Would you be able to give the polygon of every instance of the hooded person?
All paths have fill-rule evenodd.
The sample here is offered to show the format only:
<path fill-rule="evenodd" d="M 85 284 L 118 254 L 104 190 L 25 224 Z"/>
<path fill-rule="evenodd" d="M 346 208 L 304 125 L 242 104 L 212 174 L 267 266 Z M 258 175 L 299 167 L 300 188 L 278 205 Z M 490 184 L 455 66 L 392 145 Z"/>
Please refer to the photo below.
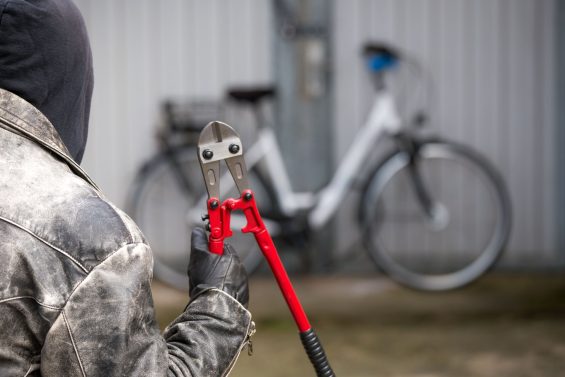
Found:
<path fill-rule="evenodd" d="M 251 316 L 247 309 L 248 295 L 246 274 L 233 249 L 227 244 L 223 256 L 208 253 L 205 231 L 199 229 L 193 230 L 191 259 L 188 268 L 190 280 L 190 301 L 182 314 L 161 333 L 157 326 L 151 294 L 152 258 L 150 247 L 133 221 L 108 201 L 79 165 L 85 149 L 93 81 L 91 52 L 83 20 L 72 0 L 0 0 L 0 376 L 226 376 L 253 331 Z"/>

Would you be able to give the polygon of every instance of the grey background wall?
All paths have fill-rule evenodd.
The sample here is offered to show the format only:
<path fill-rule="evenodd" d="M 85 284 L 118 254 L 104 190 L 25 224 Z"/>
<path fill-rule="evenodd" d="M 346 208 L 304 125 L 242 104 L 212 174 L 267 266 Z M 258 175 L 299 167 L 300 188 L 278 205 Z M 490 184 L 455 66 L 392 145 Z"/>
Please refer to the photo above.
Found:
<path fill-rule="evenodd" d="M 197 98 L 213 99 L 221 97 L 225 85 L 233 83 L 242 84 L 271 81 L 270 46 L 271 31 L 269 2 L 261 0 L 248 0 L 228 1 L 216 0 L 198 1 L 176 0 L 155 1 L 145 0 L 75 0 L 84 16 L 90 36 L 94 59 L 95 81 L 89 139 L 83 165 L 111 199 L 120 205 L 124 203 L 128 184 L 132 181 L 135 171 L 141 163 L 155 152 L 154 132 L 159 119 L 159 106 L 164 98 L 192 99 Z"/>
<path fill-rule="evenodd" d="M 435 84 L 431 103 L 433 127 L 451 138 L 469 143 L 492 159 L 503 173 L 511 189 L 515 217 L 513 235 L 503 264 L 509 266 L 550 266 L 565 259 L 556 246 L 555 118 L 555 20 L 556 0 L 337 0 L 332 3 L 334 19 L 333 66 L 335 87 L 334 126 L 330 131 L 334 133 L 336 162 L 344 154 L 370 105 L 371 90 L 359 59 L 359 46 L 368 38 L 388 41 L 414 54 L 429 70 Z M 133 0 L 75 0 L 85 16 L 92 42 L 96 77 L 89 143 L 83 165 L 113 201 L 121 205 L 136 168 L 155 151 L 153 135 L 159 101 L 165 97 L 220 97 L 225 84 L 266 83 L 272 79 L 271 56 L 272 18 L 270 2 L 263 0 L 169 0 L 165 1 Z M 346 246 L 352 238 L 352 231 L 340 235 L 339 245 Z M 349 218 L 345 212 L 338 224 L 346 226 Z"/>
<path fill-rule="evenodd" d="M 431 103 L 433 127 L 453 139 L 466 142 L 490 157 L 502 172 L 510 188 L 514 207 L 514 225 L 509 250 L 502 262 L 507 265 L 546 266 L 563 259 L 555 247 L 555 87 L 555 2 L 551 0 L 355 0 L 335 2 L 336 129 L 339 152 L 343 152 L 370 105 L 371 91 L 362 68 L 358 61 L 358 50 L 361 42 L 371 38 L 389 41 L 416 55 L 430 71 L 434 84 Z"/>
<path fill-rule="evenodd" d="M 557 65 L 556 69 L 557 73 L 557 99 L 556 97 L 557 110 L 556 137 L 554 143 L 556 147 L 556 179 L 557 183 L 556 187 L 557 193 L 556 208 L 557 206 L 557 218 L 556 225 L 557 229 L 563 229 L 565 226 L 565 211 L 562 210 L 565 208 L 565 149 L 561 147 L 565 144 L 565 107 L 558 105 L 565 102 L 565 3 L 561 1 L 556 3 L 556 27 Z M 563 249 L 565 246 L 565 232 L 557 231 L 557 248 Z"/>

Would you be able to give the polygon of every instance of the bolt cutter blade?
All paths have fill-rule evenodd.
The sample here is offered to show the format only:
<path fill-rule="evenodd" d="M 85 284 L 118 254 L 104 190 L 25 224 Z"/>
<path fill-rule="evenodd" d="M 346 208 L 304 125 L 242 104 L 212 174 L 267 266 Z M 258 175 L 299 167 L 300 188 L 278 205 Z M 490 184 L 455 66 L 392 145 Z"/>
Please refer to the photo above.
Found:
<path fill-rule="evenodd" d="M 200 135 L 198 145 L 198 154 L 209 198 L 220 198 L 220 161 L 224 159 L 240 194 L 249 188 L 247 177 L 247 172 L 243 155 L 243 150 L 240 138 L 236 131 L 228 125 L 222 122 L 214 121 L 205 126 Z"/>

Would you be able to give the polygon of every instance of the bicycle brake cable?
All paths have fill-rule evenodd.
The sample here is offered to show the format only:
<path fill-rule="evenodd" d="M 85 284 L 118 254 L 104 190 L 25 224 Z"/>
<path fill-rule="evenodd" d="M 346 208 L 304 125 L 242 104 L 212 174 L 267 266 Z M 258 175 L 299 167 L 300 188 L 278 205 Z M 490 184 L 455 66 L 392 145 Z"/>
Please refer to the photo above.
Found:
<path fill-rule="evenodd" d="M 216 121 L 210 123 L 201 131 L 198 146 L 198 155 L 208 194 L 207 206 L 209 225 L 209 248 L 211 252 L 222 255 L 224 240 L 233 234 L 230 227 L 231 211 L 240 210 L 244 213 L 247 223 L 241 230 L 245 233 L 253 233 L 257 243 L 267 261 L 300 332 L 300 337 L 305 350 L 319 377 L 336 377 L 328 361 L 320 341 L 310 324 L 305 312 L 296 294 L 270 235 L 258 211 L 253 191 L 249 187 L 241 140 L 235 130 L 227 124 Z M 240 194 L 240 198 L 228 198 L 220 203 L 220 163 L 223 159 L 226 163 Z"/>

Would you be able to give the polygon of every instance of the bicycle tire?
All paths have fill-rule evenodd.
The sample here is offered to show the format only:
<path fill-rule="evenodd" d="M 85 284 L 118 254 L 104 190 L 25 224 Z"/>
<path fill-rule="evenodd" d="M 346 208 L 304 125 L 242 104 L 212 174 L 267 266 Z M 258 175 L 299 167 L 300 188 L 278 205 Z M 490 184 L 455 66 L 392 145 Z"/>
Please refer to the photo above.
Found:
<path fill-rule="evenodd" d="M 152 249 L 154 262 L 154 277 L 183 291 L 188 289 L 187 267 L 190 256 L 190 234 L 193 227 L 206 225 L 200 216 L 206 212 L 205 195 L 205 188 L 197 156 L 196 147 L 185 146 L 163 152 L 154 157 L 141 168 L 128 195 L 128 212 L 140 228 Z M 248 274 L 252 274 L 259 266 L 262 260 L 262 256 L 252 236 L 242 235 L 234 221 L 237 214 L 231 218 L 234 235 L 228 241 L 238 252 Z M 249 171 L 249 180 L 256 194 L 256 198 L 259 203 L 266 200 L 262 181 L 255 178 L 254 171 Z M 177 161 L 186 181 L 186 185 L 182 184 L 173 167 L 173 161 Z M 227 194 L 233 197 L 238 197 L 237 191 Z"/>
<path fill-rule="evenodd" d="M 499 258 L 510 234 L 511 224 L 511 205 L 508 192 L 501 176 L 488 160 L 467 146 L 440 140 L 418 141 L 418 150 L 411 156 L 407 151 L 397 150 L 386 157 L 374 170 L 362 196 L 359 209 L 364 244 L 374 262 L 389 276 L 400 284 L 419 290 L 440 291 L 458 288 L 474 281 L 492 267 Z M 411 163 L 415 164 L 424 184 L 431 193 L 433 203 L 430 215 L 424 214 L 423 207 L 409 178 L 408 167 Z M 482 247 L 474 244 L 480 232 L 488 234 L 490 229 L 490 235 Z M 494 214 L 492 221 L 486 221 L 484 214 L 490 211 Z M 446 176 L 446 171 L 452 165 L 458 169 Z M 469 171 L 477 175 L 471 180 L 467 180 Z M 450 234 L 438 234 L 449 229 Z"/>

